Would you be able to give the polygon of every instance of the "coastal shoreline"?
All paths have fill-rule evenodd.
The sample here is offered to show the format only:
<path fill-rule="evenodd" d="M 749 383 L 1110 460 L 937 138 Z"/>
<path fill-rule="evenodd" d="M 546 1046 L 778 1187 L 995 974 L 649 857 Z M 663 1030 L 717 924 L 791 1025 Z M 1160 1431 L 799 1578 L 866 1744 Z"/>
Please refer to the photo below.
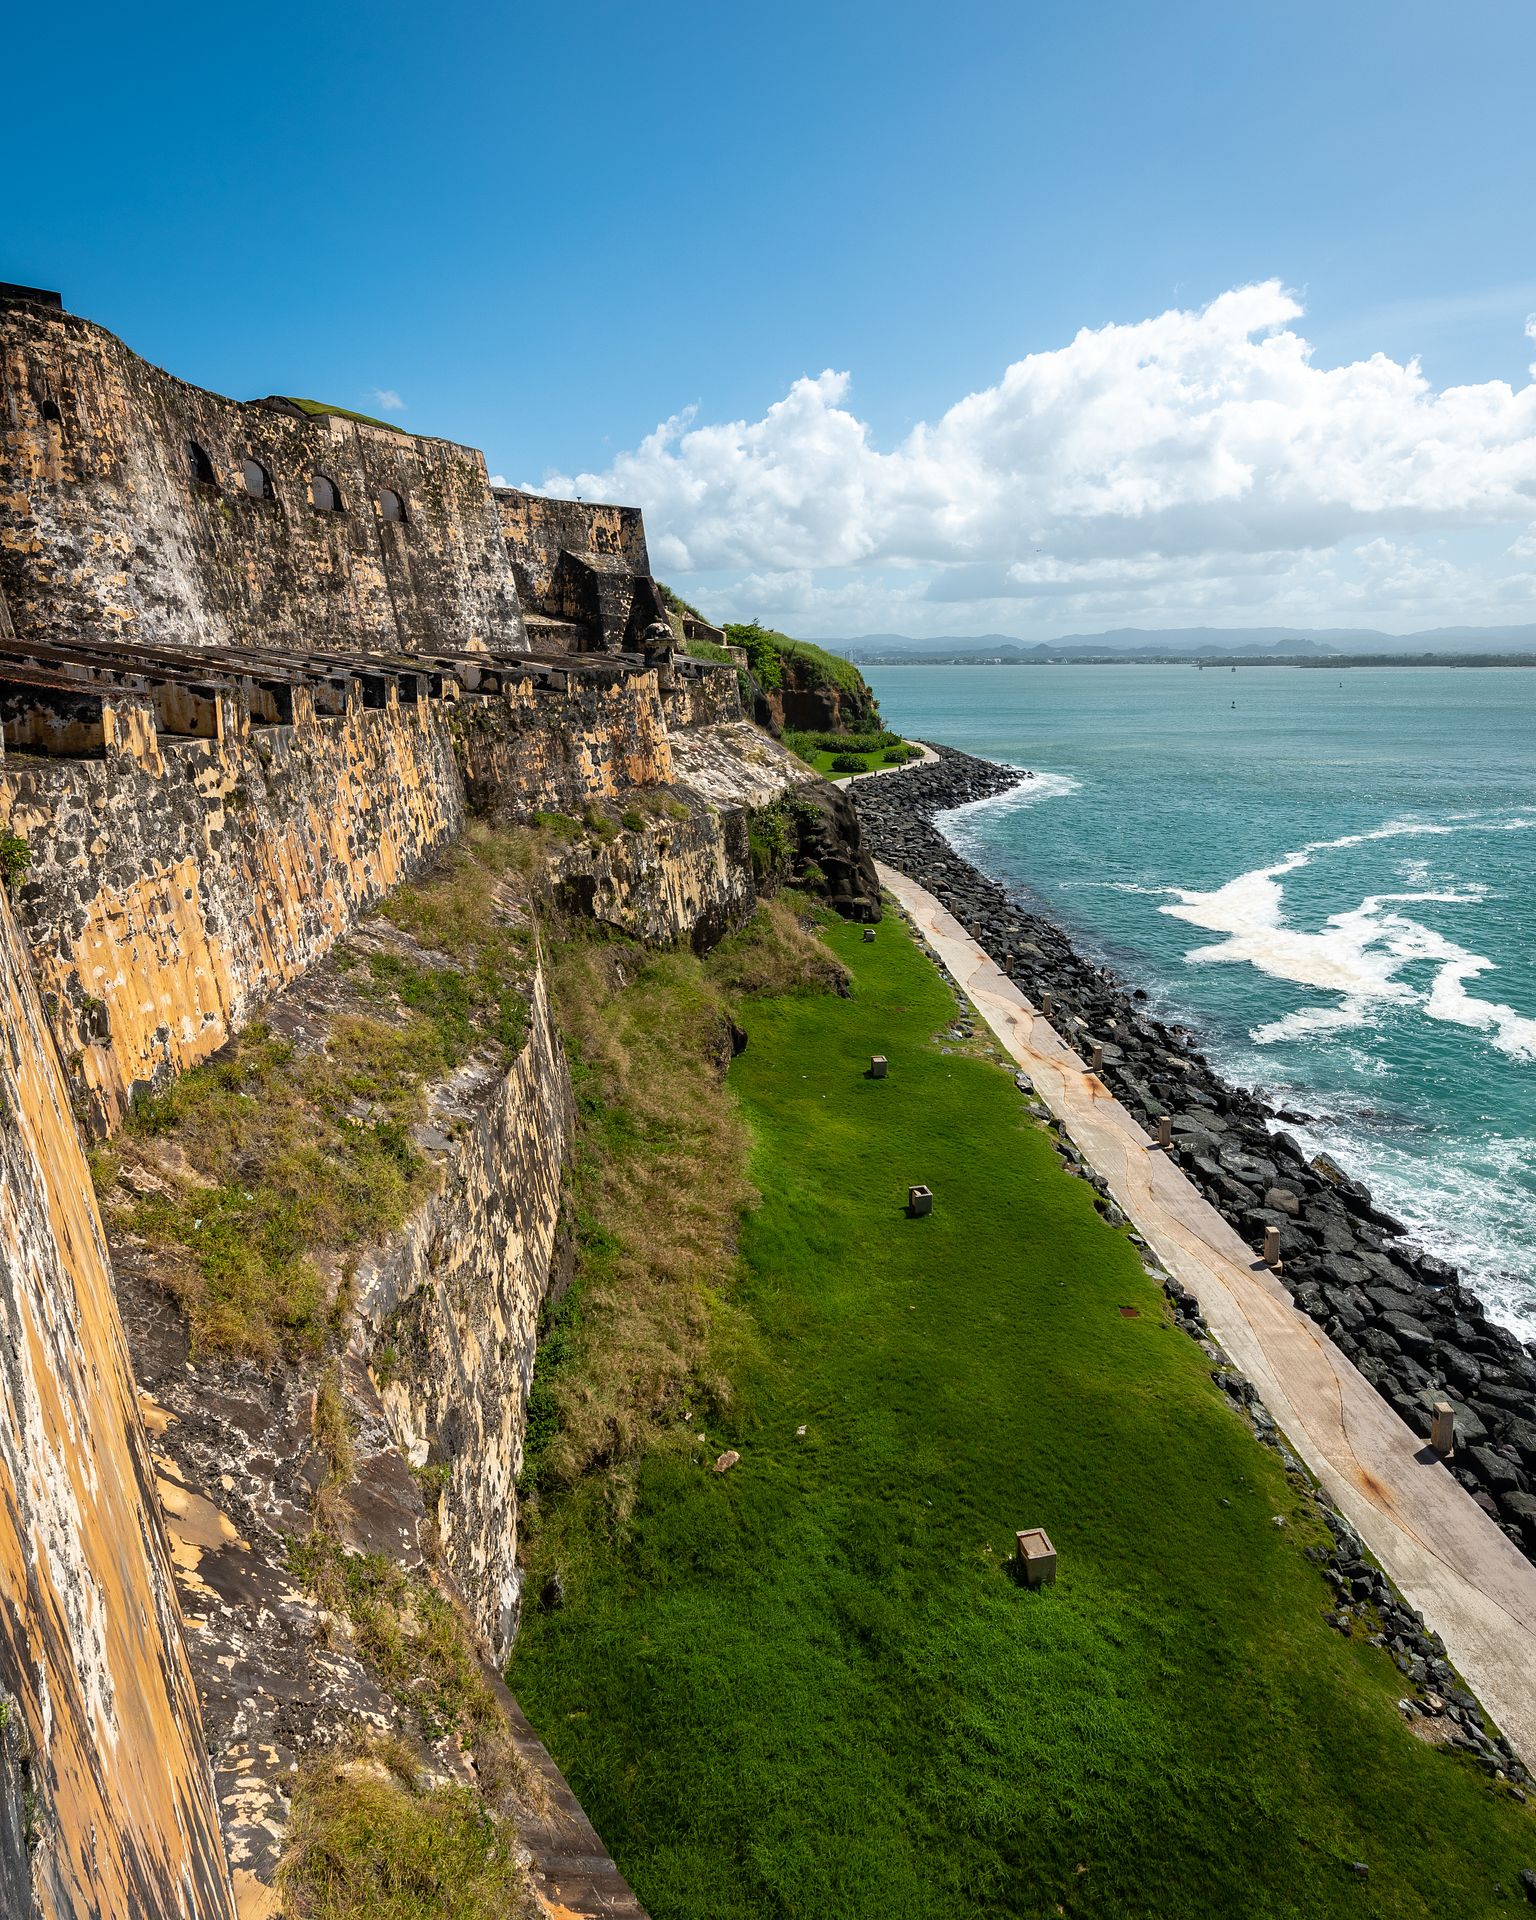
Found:
<path fill-rule="evenodd" d="M 1190 1032 L 1147 1015 L 1146 994 L 1083 958 L 1063 930 L 1034 903 L 1021 903 L 957 852 L 935 822 L 954 808 L 1011 792 L 1034 776 L 937 745 L 935 760 L 900 770 L 901 779 L 853 780 L 848 789 L 873 855 L 931 892 L 1035 1006 L 1047 1006 L 1056 1031 L 1082 1052 L 1102 1046 L 1101 1079 L 1150 1134 L 1168 1117 L 1175 1158 L 1197 1189 L 1257 1253 L 1270 1229 L 1279 1235 L 1277 1278 L 1417 1436 L 1429 1438 L 1432 1405 L 1443 1399 L 1455 1410 L 1456 1448 L 1448 1469 L 1481 1509 L 1530 1560 L 1536 1556 L 1536 1357 L 1512 1332 L 1490 1319 L 1453 1267 L 1413 1246 L 1401 1224 L 1375 1207 L 1368 1189 L 1326 1156 L 1309 1159 L 1265 1101 L 1215 1073 Z"/>

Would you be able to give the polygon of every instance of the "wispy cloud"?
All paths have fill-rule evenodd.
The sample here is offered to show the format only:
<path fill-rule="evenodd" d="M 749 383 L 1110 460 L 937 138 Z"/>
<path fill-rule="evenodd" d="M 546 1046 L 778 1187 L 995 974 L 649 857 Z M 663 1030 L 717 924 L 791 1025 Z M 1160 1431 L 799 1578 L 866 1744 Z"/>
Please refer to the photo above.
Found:
<path fill-rule="evenodd" d="M 398 392 L 392 389 L 375 388 L 367 391 L 363 397 L 384 412 L 402 412 L 406 410 L 406 404 Z"/>

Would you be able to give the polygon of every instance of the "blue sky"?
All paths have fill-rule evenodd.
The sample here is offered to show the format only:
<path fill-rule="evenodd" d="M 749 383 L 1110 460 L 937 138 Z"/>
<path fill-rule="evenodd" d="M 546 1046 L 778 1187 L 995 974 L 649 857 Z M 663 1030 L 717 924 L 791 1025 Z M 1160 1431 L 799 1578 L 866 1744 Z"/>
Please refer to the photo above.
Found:
<path fill-rule="evenodd" d="M 1536 15 L 1528 0 L 1338 5 L 905 5 L 406 7 L 31 9 L 9 23 L 2 277 L 42 283 L 181 376 L 242 397 L 287 390 L 361 407 L 396 394 L 401 424 L 476 443 L 508 480 L 641 487 L 663 569 L 716 611 L 784 618 L 805 631 L 1015 631 L 1218 618 L 1411 625 L 1447 618 L 1535 618 L 1529 413 L 1516 399 L 1440 415 L 1431 403 L 1449 386 L 1528 388 L 1536 291 L 1536 149 L 1528 136 Z M 1301 387 L 1244 357 L 1238 326 L 1252 343 L 1294 331 L 1317 370 L 1419 359 L 1429 395 Z M 1081 329 L 1108 329 L 1112 369 L 1047 359 L 971 441 L 956 428 L 939 466 L 911 440 L 1027 357 L 1068 354 Z M 1175 406 L 1191 415 L 1179 444 L 1133 428 L 1132 462 L 1048 418 L 1059 376 L 1080 410 Z M 1134 330 L 1270 281 L 1292 301 L 1240 314 L 1203 345 Z M 1405 480 L 1404 432 L 1456 445 L 1432 498 Z M 1298 499 L 1298 472 L 1352 431 L 1358 458 L 1315 499 Z M 1254 452 L 1251 413 L 1279 404 L 1295 427 Z M 1243 387 L 1244 423 L 1212 419 L 1201 389 Z M 847 378 L 806 407 L 794 383 L 830 371 Z M 656 424 L 691 409 L 687 428 L 645 451 Z M 1194 460 L 1206 477 L 1180 495 L 1167 476 Z M 1137 373 L 1152 364 L 1172 383 L 1157 397 Z"/>

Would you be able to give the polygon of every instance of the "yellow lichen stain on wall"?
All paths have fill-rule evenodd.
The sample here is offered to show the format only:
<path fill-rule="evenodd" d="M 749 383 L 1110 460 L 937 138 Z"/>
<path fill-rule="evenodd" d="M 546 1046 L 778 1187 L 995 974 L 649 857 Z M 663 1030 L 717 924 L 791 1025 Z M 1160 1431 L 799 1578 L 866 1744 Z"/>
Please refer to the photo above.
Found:
<path fill-rule="evenodd" d="M 139 713 L 110 760 L 0 769 L 0 819 L 35 848 L 25 915 L 38 977 L 56 1010 L 53 1024 L 89 1119 L 110 1129 L 122 1120 L 134 1091 L 207 1058 L 257 1005 L 323 956 L 363 911 L 459 829 L 464 805 L 445 727 L 423 706 L 353 709 L 302 728 L 224 726 L 218 738 L 159 737 Z"/>
<path fill-rule="evenodd" d="M 0 1336 L 11 1357 L 0 1381 L 0 1678 L 17 1700 L 33 1748 L 38 1840 L 30 1861 L 33 1897 L 48 1920 L 81 1920 L 82 1916 L 232 1920 L 233 1910 L 200 1726 L 163 1542 L 155 1515 L 134 1387 L 92 1189 L 19 930 L 0 896 Z"/>
<path fill-rule="evenodd" d="M 67 962 L 89 995 L 105 1004 L 111 1039 L 81 1049 L 81 1071 L 88 1084 L 110 1105 L 120 1109 L 130 1089 L 168 1063 L 179 1070 L 205 1057 L 228 1038 L 230 1010 L 241 998 L 232 954 L 211 935 L 201 907 L 201 874 L 198 862 L 190 855 L 170 867 L 155 867 L 125 891 L 102 890 L 91 904 L 85 926 Z"/>

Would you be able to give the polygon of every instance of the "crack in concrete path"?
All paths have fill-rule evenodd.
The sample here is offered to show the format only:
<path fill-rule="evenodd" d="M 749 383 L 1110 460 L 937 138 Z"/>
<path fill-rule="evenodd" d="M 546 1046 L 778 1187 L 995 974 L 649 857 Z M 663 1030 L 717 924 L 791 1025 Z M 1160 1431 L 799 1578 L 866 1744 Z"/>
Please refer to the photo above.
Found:
<path fill-rule="evenodd" d="M 1248 1376 L 1290 1444 L 1402 1593 L 1444 1640 L 1449 1656 L 1527 1766 L 1536 1763 L 1536 1570 L 1318 1326 L 1295 1308 L 1282 1285 L 989 957 L 930 893 L 899 872 L 880 863 L 877 873 L 1014 1060 L 1023 1068 L 1079 1153 L 1107 1182 L 1111 1195 L 1167 1271 L 1198 1300 L 1202 1316 L 1230 1359 Z"/>

